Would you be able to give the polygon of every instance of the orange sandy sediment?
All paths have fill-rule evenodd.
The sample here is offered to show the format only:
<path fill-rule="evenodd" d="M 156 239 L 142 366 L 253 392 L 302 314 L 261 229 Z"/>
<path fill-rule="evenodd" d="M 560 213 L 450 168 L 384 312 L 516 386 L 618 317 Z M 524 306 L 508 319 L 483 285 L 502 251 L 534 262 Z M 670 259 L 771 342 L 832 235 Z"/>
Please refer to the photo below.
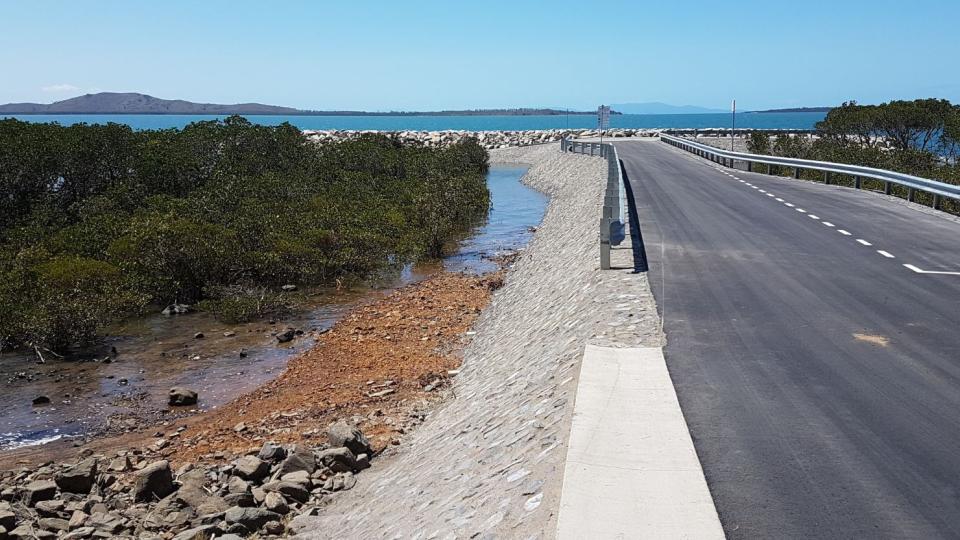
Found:
<path fill-rule="evenodd" d="M 398 439 L 409 425 L 410 417 L 443 393 L 427 391 L 424 386 L 439 379 L 442 387 L 448 372 L 460 365 L 465 335 L 489 300 L 493 290 L 502 282 L 502 273 L 479 276 L 441 272 L 423 281 L 401 288 L 378 300 L 356 307 L 317 340 L 316 345 L 291 361 L 279 377 L 217 409 L 177 421 L 165 429 L 165 447 L 152 449 L 155 429 L 92 441 L 84 447 L 100 454 L 139 448 L 157 456 L 164 456 L 178 464 L 224 458 L 259 448 L 264 441 L 320 443 L 325 441 L 325 428 L 334 421 L 361 417 L 360 425 L 377 452 Z M 69 459 L 82 449 L 51 445 L 6 453 L 0 463 L 10 465 Z M 182 433 L 173 433 L 177 426 L 186 426 Z"/>

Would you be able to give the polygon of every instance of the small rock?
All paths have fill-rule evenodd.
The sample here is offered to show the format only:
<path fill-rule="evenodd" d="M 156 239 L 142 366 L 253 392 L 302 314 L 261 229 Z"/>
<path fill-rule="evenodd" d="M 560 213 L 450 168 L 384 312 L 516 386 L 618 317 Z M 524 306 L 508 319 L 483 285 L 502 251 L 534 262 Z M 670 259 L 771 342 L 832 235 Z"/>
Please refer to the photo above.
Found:
<path fill-rule="evenodd" d="M 90 492 L 96 478 L 98 462 L 96 458 L 90 458 L 83 461 L 61 473 L 56 478 L 56 483 L 63 492 L 82 494 L 86 494 Z"/>
<path fill-rule="evenodd" d="M 247 493 L 251 490 L 249 484 L 238 476 L 231 476 L 227 484 L 228 493 Z"/>
<path fill-rule="evenodd" d="M 286 284 L 288 285 L 283 285 L 281 288 L 282 291 L 287 292 L 293 292 L 297 290 L 297 286 L 293 284 Z"/>
<path fill-rule="evenodd" d="M 57 486 L 53 481 L 45 480 L 30 482 L 24 489 L 25 502 L 29 506 L 35 506 L 38 502 L 50 500 L 56 496 Z"/>
<path fill-rule="evenodd" d="M 89 516 L 84 512 L 79 510 L 75 510 L 72 514 L 70 519 L 68 522 L 68 526 L 70 530 L 77 529 L 83 526 L 86 520 Z"/>
<path fill-rule="evenodd" d="M 198 400 L 198 395 L 195 391 L 182 387 L 172 387 L 169 392 L 169 397 L 168 404 L 172 406 L 187 406 L 196 404 Z"/>
<path fill-rule="evenodd" d="M 176 488 L 173 483 L 172 473 L 169 466 L 169 462 L 164 460 L 150 464 L 143 469 L 135 473 L 135 480 L 133 488 L 134 500 L 137 502 L 147 502 L 157 499 L 161 499 L 174 492 Z"/>
<path fill-rule="evenodd" d="M 44 395 L 39 395 L 32 400 L 33 405 L 40 405 L 49 404 L 51 401 L 49 397 Z"/>
<path fill-rule="evenodd" d="M 39 526 L 46 530 L 67 532 L 69 529 L 69 521 L 59 518 L 48 517 L 39 519 Z"/>
<path fill-rule="evenodd" d="M 205 337 L 204 333 L 200 332 L 198 332 L 194 334 L 194 339 L 201 339 L 205 338 Z"/>
<path fill-rule="evenodd" d="M 280 535 L 284 533 L 285 529 L 284 525 L 278 521 L 271 521 L 266 523 L 263 527 L 264 531 L 268 534 L 275 535 Z"/>
<path fill-rule="evenodd" d="M 173 540 L 206 540 L 215 536 L 218 538 L 223 538 L 223 536 L 216 535 L 217 529 L 218 529 L 216 524 L 208 524 L 186 530 L 179 533 L 173 537 Z"/>
<path fill-rule="evenodd" d="M 305 486 L 309 487 L 310 483 L 311 483 L 310 476 L 305 470 L 301 471 L 297 471 L 285 474 L 281 476 L 280 480 L 286 482 L 291 482 Z"/>
<path fill-rule="evenodd" d="M 289 511 L 289 506 L 284 498 L 280 493 L 274 492 L 270 492 L 265 495 L 264 506 L 267 510 L 283 515 L 287 514 Z"/>
<path fill-rule="evenodd" d="M 187 313 L 191 311 L 191 305 L 173 303 L 175 304 L 168 305 L 163 311 L 162 309 L 162 314 L 167 315 L 172 315 L 183 314 Z"/>
<path fill-rule="evenodd" d="M 276 339 L 277 339 L 279 343 L 286 343 L 292 341 L 296 334 L 296 330 L 289 328 L 283 332 L 276 335 Z"/>
<path fill-rule="evenodd" d="M 0 526 L 4 527 L 7 531 L 14 529 L 16 525 L 17 520 L 17 516 L 13 513 L 9 507 L 5 509 L 0 509 Z"/>
<path fill-rule="evenodd" d="M 125 472 L 130 470 L 132 466 L 129 456 L 120 456 L 110 462 L 107 470 L 114 472 Z"/>
<path fill-rule="evenodd" d="M 322 451 L 318 456 L 319 461 L 334 472 L 349 472 L 361 470 L 361 465 L 357 460 L 353 453 L 347 447 L 339 447 Z M 370 464 L 366 462 L 367 468 Z"/>
<path fill-rule="evenodd" d="M 279 469 L 279 474 L 281 475 L 302 470 L 312 474 L 316 467 L 316 459 L 313 453 L 306 449 L 298 445 L 281 463 Z"/>
<path fill-rule="evenodd" d="M 231 493 L 223 497 L 224 502 L 230 506 L 247 507 L 253 507 L 257 505 L 253 495 L 250 493 Z"/>
<path fill-rule="evenodd" d="M 254 456 L 244 456 L 234 461 L 234 474 L 248 480 L 259 481 L 268 475 L 270 471 L 270 467 L 269 463 L 265 462 Z"/>
<path fill-rule="evenodd" d="M 64 505 L 63 501 L 53 499 L 51 500 L 41 501 L 36 504 L 35 507 L 38 513 L 42 517 L 60 517 L 60 513 L 64 511 Z"/>
<path fill-rule="evenodd" d="M 229 524 L 239 524 L 243 526 L 250 532 L 254 532 L 258 530 L 268 522 L 273 521 L 278 521 L 282 518 L 279 514 L 265 509 L 259 508 L 231 507 L 225 512 L 224 519 Z"/>
<path fill-rule="evenodd" d="M 303 503 L 309 499 L 310 493 L 303 486 L 290 482 L 274 481 L 263 485 L 263 489 L 269 494 L 269 492 L 275 492 L 280 493 L 289 498 L 297 501 Z"/>
<path fill-rule="evenodd" d="M 369 442 L 365 437 L 359 428 L 342 421 L 330 425 L 327 430 L 328 441 L 332 447 L 345 447 L 355 454 L 371 454 L 372 450 Z"/>
<path fill-rule="evenodd" d="M 269 442 L 265 442 L 257 455 L 260 459 L 273 462 L 281 460 L 285 458 L 287 454 L 286 450 L 281 446 Z"/>
<path fill-rule="evenodd" d="M 223 333 L 224 337 L 235 337 L 236 335 L 236 333 L 232 331 L 227 331 Z"/>

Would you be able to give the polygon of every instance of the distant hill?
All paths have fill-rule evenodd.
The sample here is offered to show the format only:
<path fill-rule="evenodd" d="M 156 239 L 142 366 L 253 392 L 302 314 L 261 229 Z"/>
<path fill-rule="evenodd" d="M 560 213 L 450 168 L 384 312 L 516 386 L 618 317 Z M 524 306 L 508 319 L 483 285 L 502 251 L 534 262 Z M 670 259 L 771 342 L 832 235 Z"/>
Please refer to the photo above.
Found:
<path fill-rule="evenodd" d="M 611 105 L 612 108 L 624 114 L 695 114 L 718 113 L 724 113 L 730 111 L 719 109 L 714 109 L 688 105 L 679 106 L 656 102 L 646 102 L 644 103 L 631 103 L 615 104 Z"/>
<path fill-rule="evenodd" d="M 250 115 L 379 116 L 415 116 L 432 115 L 449 116 L 514 115 L 518 116 L 541 115 L 594 115 L 596 111 L 574 111 L 546 108 L 451 110 L 430 112 L 413 112 L 315 111 L 252 103 L 226 105 L 188 102 L 184 100 L 168 100 L 138 93 L 122 93 L 105 92 L 94 94 L 88 94 L 48 104 L 30 103 L 13 103 L 0 106 L 0 114 L 168 114 L 191 115 L 227 115 L 231 114 Z"/>
<path fill-rule="evenodd" d="M 773 109 L 757 111 L 751 111 L 758 113 L 784 113 L 807 112 L 828 112 L 835 107 L 800 107 L 798 108 L 791 108 Z"/>
<path fill-rule="evenodd" d="M 281 114 L 296 114 L 298 109 L 251 103 L 228 105 L 196 103 L 180 100 L 166 100 L 139 93 L 122 93 L 104 92 L 95 94 L 88 94 L 50 104 L 20 103 L 0 105 L 0 113 L 15 114 Z"/>

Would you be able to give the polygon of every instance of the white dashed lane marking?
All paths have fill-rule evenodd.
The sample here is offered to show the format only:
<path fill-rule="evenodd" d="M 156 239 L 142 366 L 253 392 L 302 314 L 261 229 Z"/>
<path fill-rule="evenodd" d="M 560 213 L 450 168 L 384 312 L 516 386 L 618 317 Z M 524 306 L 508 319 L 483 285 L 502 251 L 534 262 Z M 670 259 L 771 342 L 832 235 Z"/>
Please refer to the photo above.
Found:
<path fill-rule="evenodd" d="M 828 221 L 822 220 L 819 216 L 809 213 L 803 208 L 798 208 L 793 204 L 788 202 L 772 193 L 740 178 L 720 168 L 715 168 L 719 171 L 733 179 L 750 187 L 758 192 L 763 193 L 788 207 L 793 208 L 798 212 L 805 214 L 812 219 L 820 221 L 825 227 L 836 228 L 835 224 Z M 912 264 L 903 264 L 904 267 L 916 273 L 923 274 L 936 274 L 955 275 L 960 276 L 960 272 L 942 271 L 932 271 L 924 270 Z M 876 253 L 888 259 L 895 259 L 896 256 L 885 250 L 877 249 Z M 864 246 L 873 246 L 870 242 L 864 239 L 858 238 L 855 241 Z M 846 230 L 837 228 L 836 231 L 845 236 L 852 236 L 852 233 Z"/>

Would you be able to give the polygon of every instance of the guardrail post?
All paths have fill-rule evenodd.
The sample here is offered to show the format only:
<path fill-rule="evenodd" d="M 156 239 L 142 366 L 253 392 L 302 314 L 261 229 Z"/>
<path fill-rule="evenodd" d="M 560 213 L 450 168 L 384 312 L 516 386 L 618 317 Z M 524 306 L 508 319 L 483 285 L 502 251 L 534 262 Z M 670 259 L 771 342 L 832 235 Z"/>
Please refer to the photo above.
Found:
<path fill-rule="evenodd" d="M 747 169 L 746 167 L 747 172 L 752 172 L 752 162 L 748 161 L 746 163 L 747 167 Z"/>
<path fill-rule="evenodd" d="M 933 194 L 932 208 L 936 210 L 939 210 L 940 204 L 940 195 L 938 194 Z"/>
<path fill-rule="evenodd" d="M 856 189 L 860 189 L 862 188 L 862 184 L 861 177 L 859 176 L 855 176 L 854 179 L 855 183 L 855 187 Z"/>
<path fill-rule="evenodd" d="M 889 195 L 891 194 L 892 190 L 892 185 L 889 181 L 885 181 L 884 184 L 884 194 Z"/>
<path fill-rule="evenodd" d="M 916 191 L 915 188 L 909 187 L 908 190 L 908 196 L 907 198 L 909 202 L 914 202 L 915 198 Z"/>
<path fill-rule="evenodd" d="M 606 270 L 610 269 L 610 254 L 611 250 L 610 237 L 610 226 L 612 222 L 612 208 L 608 206 L 603 206 L 603 214 L 600 220 L 600 266 L 602 270 Z"/>
<path fill-rule="evenodd" d="M 794 177 L 795 179 L 799 179 L 801 176 L 801 170 L 799 167 L 795 167 L 794 170 Z"/>
<path fill-rule="evenodd" d="M 823 180 L 826 185 L 830 185 L 830 172 L 828 171 L 824 171 L 823 178 Z"/>

